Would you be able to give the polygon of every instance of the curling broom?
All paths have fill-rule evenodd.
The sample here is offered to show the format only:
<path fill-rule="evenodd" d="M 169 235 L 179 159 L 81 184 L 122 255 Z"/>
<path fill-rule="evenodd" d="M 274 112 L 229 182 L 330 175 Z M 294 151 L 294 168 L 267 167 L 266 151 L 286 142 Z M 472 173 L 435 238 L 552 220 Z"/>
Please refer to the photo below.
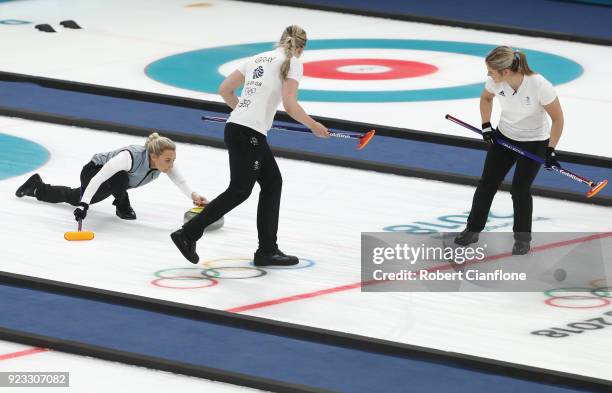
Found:
<path fill-rule="evenodd" d="M 597 182 L 578 175 L 568 170 L 555 166 L 550 167 L 561 174 L 566 176 L 575 181 L 585 184 L 590 188 L 586 195 L 587 198 L 591 198 L 601 191 L 607 184 L 609 180 L 605 179 Z M 545 160 L 538 156 L 515 146 L 502 138 L 494 138 L 495 142 L 496 143 L 509 149 L 521 155 L 529 158 L 542 164 L 544 164 Z M 482 134 L 481 130 L 452 116 L 447 114 L 445 118 L 468 129 L 477 133 Z"/>
<path fill-rule="evenodd" d="M 64 234 L 64 238 L 69 241 L 77 241 L 92 240 L 94 237 L 94 232 L 90 231 L 82 231 L 82 220 L 78 220 L 78 231 L 73 231 L 65 232 Z"/>
<path fill-rule="evenodd" d="M 349 139 L 356 139 L 359 141 L 358 146 L 358 150 L 362 150 L 369 142 L 373 138 L 375 134 L 375 130 L 371 130 L 366 133 L 354 133 L 342 131 L 337 131 L 329 130 L 330 137 Z M 273 129 L 293 131 L 306 132 L 311 132 L 307 127 L 303 126 L 279 125 L 273 125 L 272 127 Z M 208 121 L 221 122 L 225 122 L 228 120 L 222 117 L 206 116 L 202 116 L 202 120 Z"/>

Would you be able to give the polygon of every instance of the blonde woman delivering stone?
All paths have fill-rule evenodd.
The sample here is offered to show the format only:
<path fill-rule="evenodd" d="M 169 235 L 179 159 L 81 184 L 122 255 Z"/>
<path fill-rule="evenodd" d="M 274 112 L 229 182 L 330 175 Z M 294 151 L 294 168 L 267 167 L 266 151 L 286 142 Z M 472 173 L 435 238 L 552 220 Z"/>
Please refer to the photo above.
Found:
<path fill-rule="evenodd" d="M 198 206 L 204 206 L 208 201 L 189 187 L 185 180 L 174 166 L 174 162 L 176 158 L 176 144 L 168 138 L 152 133 L 144 145 L 131 145 L 108 152 L 96 153 L 83 168 L 80 176 L 81 184 L 80 188 L 73 188 L 47 184 L 43 182 L 39 174 L 32 175 L 16 192 L 17 197 L 29 196 L 34 197 L 41 201 L 52 203 L 68 203 L 77 207 L 74 211 L 75 220 L 82 221 L 86 217 L 90 205 L 104 200 L 112 195 L 114 199 L 113 203 L 116 207 L 116 215 L 122 219 L 131 220 L 136 219 L 136 215 L 131 206 L 127 190 L 143 186 L 158 178 L 160 173 L 165 173 L 182 192 Z"/>

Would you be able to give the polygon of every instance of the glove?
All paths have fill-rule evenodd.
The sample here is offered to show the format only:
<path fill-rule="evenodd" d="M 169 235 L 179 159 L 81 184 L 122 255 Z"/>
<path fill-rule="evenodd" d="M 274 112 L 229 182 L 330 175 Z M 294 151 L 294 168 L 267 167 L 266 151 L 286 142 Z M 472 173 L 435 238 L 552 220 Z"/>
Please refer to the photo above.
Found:
<path fill-rule="evenodd" d="M 80 202 L 78 206 L 74 211 L 73 213 L 76 221 L 84 220 L 86 217 L 89 206 L 89 204 L 82 202 Z"/>
<path fill-rule="evenodd" d="M 490 146 L 494 144 L 493 131 L 490 121 L 482 124 L 482 135 L 483 139 L 488 146 Z"/>
<path fill-rule="evenodd" d="M 545 169 L 550 170 L 552 170 L 553 165 L 554 166 L 560 168 L 561 168 L 561 166 L 558 161 L 556 157 L 556 155 L 554 147 L 552 147 L 548 146 L 546 150 L 545 163 Z"/>

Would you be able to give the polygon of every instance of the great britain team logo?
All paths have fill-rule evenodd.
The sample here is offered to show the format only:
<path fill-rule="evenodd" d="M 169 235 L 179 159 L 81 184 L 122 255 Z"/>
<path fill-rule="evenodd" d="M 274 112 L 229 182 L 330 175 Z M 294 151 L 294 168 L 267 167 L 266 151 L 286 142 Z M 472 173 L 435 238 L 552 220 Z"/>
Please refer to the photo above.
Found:
<path fill-rule="evenodd" d="M 257 79 L 263 76 L 264 74 L 264 68 L 261 66 L 259 66 L 253 70 L 252 80 L 253 79 Z"/>
<path fill-rule="evenodd" d="M 302 60 L 304 65 L 304 76 L 300 84 L 299 99 L 303 101 L 346 103 L 367 102 L 409 102 L 451 100 L 477 98 L 482 92 L 486 78 L 484 58 L 496 45 L 480 43 L 451 41 L 393 39 L 322 39 L 309 41 Z M 214 94 L 225 77 L 254 55 L 274 49 L 272 41 L 208 48 L 182 53 L 160 59 L 147 66 L 145 72 L 151 78 L 162 83 L 185 89 Z M 567 83 L 579 77 L 583 72 L 583 68 L 573 60 L 551 53 L 519 47 L 527 55 L 531 67 L 555 85 Z"/>

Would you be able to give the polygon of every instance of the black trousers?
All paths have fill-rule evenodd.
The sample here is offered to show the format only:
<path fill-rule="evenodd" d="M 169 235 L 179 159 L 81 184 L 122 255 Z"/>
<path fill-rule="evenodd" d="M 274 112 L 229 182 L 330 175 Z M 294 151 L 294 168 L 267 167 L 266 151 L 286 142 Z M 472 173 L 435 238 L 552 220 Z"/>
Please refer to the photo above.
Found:
<path fill-rule="evenodd" d="M 64 202 L 72 205 L 77 206 L 81 199 L 82 194 L 91 180 L 101 169 L 103 165 L 97 165 L 90 161 L 83 168 L 80 175 L 81 184 L 81 188 L 72 188 L 63 186 L 44 184 L 36 188 L 36 198 L 41 201 L 52 203 L 60 203 Z M 117 204 L 128 201 L 127 189 L 129 184 L 129 179 L 126 171 L 120 171 L 104 182 L 101 185 L 91 200 L 91 204 L 99 202 L 113 195 Z"/>
<path fill-rule="evenodd" d="M 516 163 L 511 189 L 514 212 L 514 219 L 513 230 L 516 238 L 531 239 L 533 203 L 531 193 L 531 186 L 542 164 L 523 156 L 495 143 L 489 150 L 487 154 L 481 178 L 474 195 L 470 214 L 467 223 L 467 230 L 478 233 L 484 229 L 493 199 L 501 183 L 512 166 Z M 549 140 L 542 141 L 520 142 L 504 136 L 497 130 L 495 136 L 504 138 L 514 145 L 544 158 Z"/>
<path fill-rule="evenodd" d="M 202 237 L 205 228 L 218 220 L 249 197 L 256 182 L 260 184 L 260 189 L 257 216 L 257 226 L 259 242 L 259 249 L 264 252 L 270 252 L 277 249 L 277 236 L 282 185 L 282 177 L 275 159 L 264 135 L 247 127 L 232 123 L 227 123 L 224 132 L 224 140 L 229 153 L 230 181 L 228 188 L 208 204 L 205 209 L 191 220 L 183 225 L 184 232 L 188 238 L 195 241 Z"/>

